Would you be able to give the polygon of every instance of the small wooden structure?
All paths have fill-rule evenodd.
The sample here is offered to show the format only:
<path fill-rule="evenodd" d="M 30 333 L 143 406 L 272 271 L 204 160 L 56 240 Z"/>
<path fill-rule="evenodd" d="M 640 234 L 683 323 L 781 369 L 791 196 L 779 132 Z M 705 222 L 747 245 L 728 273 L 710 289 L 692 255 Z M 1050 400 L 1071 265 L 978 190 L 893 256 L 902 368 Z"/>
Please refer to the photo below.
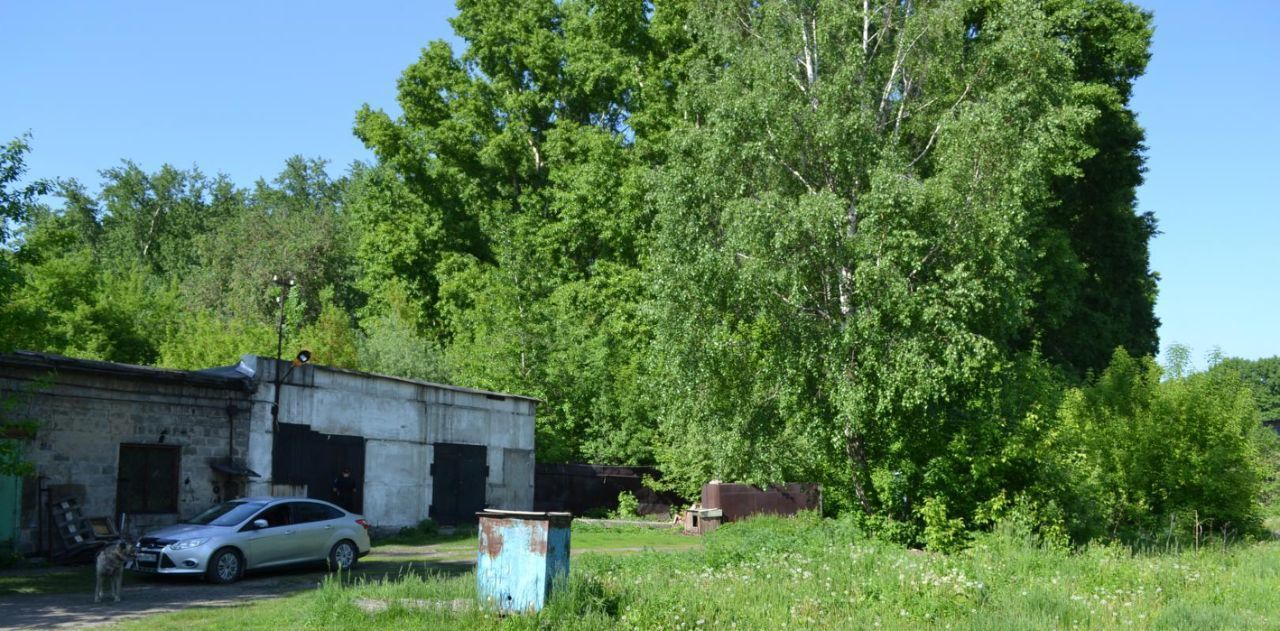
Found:
<path fill-rule="evenodd" d="M 719 527 L 723 518 L 723 511 L 718 508 L 704 508 L 692 507 L 685 510 L 684 523 L 684 532 L 699 535 L 710 533 Z"/>

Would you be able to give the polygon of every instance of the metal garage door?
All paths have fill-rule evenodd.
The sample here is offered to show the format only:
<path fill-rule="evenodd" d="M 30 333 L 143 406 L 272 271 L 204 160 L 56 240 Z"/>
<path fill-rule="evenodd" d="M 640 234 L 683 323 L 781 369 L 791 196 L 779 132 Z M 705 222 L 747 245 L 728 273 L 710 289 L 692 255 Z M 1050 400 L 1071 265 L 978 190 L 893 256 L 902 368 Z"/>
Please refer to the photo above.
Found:
<path fill-rule="evenodd" d="M 435 443 L 434 448 L 434 459 L 430 470 L 433 480 L 432 503 L 429 516 L 438 523 L 450 525 L 477 522 L 476 513 L 484 509 L 487 475 L 486 456 L 487 450 L 484 446 L 444 443 Z"/>

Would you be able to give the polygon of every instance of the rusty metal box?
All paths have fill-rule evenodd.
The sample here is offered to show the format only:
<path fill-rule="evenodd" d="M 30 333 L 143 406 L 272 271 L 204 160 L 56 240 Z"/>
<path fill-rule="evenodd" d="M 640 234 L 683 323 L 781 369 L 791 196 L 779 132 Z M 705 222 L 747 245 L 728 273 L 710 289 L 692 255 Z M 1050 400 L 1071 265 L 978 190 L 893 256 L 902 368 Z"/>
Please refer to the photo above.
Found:
<path fill-rule="evenodd" d="M 566 583 L 569 575 L 571 514 L 558 512 L 502 511 L 488 509 L 479 513 L 479 546 L 476 571 L 478 595 L 482 604 L 502 612 L 527 612 L 540 611 L 554 588 Z"/>

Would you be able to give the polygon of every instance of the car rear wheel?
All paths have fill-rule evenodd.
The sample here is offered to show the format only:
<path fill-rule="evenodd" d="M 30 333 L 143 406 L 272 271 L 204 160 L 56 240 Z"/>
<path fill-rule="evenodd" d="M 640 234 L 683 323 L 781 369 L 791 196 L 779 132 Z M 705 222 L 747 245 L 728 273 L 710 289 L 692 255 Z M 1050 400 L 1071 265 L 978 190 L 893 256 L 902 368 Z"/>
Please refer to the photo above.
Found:
<path fill-rule="evenodd" d="M 217 551 L 211 556 L 207 566 L 206 575 L 207 580 L 214 583 L 223 584 L 234 582 L 239 579 L 244 569 L 243 559 L 237 551 L 231 548 L 224 548 Z"/>
<path fill-rule="evenodd" d="M 329 568 L 332 570 L 348 570 L 355 566 L 358 556 L 358 552 L 354 543 L 348 540 L 341 540 L 334 545 L 329 554 Z"/>

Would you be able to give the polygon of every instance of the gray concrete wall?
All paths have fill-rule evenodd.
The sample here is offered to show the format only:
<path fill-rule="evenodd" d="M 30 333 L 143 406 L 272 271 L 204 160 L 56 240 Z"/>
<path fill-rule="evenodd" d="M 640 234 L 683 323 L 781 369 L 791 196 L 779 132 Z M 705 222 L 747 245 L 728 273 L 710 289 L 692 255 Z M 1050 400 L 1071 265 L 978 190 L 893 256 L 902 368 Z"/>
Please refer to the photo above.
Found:
<path fill-rule="evenodd" d="M 490 507 L 529 511 L 533 505 L 534 424 L 535 404 L 533 400 L 317 366 L 302 366 L 294 370 L 281 390 L 280 422 L 309 425 L 316 432 L 366 437 L 365 472 L 356 475 L 363 483 L 364 515 L 378 527 L 399 527 L 412 525 L 427 518 L 434 490 L 430 473 L 434 443 L 460 443 L 486 446 L 489 471 L 485 502 Z M 259 383 L 254 405 L 248 465 L 267 476 L 250 487 L 252 493 L 270 494 L 274 484 L 269 478 L 272 457 L 270 408 L 274 393 L 273 360 L 246 357 L 244 362 L 255 366 Z"/>
<path fill-rule="evenodd" d="M 121 443 L 160 444 L 180 446 L 178 512 L 132 516 L 140 529 L 169 524 L 204 509 L 216 501 L 215 486 L 222 480 L 210 467 L 211 462 L 227 458 L 230 447 L 228 403 L 248 411 L 248 394 L 243 390 L 157 381 L 137 376 L 114 376 L 61 369 L 49 384 L 41 385 L 34 381 L 49 374 L 48 370 L 7 365 L 0 372 L 0 397 L 15 397 L 20 403 L 11 416 L 38 423 L 36 438 L 26 444 L 26 456 L 36 467 L 36 476 L 26 479 L 20 524 L 20 545 L 24 551 L 31 551 L 36 541 L 40 509 L 37 497 L 37 476 L 43 476 L 43 486 L 82 485 L 84 489 L 84 516 L 113 516 L 115 512 L 119 453 Z M 249 445 L 245 413 L 236 416 L 235 454 L 242 457 Z"/>

